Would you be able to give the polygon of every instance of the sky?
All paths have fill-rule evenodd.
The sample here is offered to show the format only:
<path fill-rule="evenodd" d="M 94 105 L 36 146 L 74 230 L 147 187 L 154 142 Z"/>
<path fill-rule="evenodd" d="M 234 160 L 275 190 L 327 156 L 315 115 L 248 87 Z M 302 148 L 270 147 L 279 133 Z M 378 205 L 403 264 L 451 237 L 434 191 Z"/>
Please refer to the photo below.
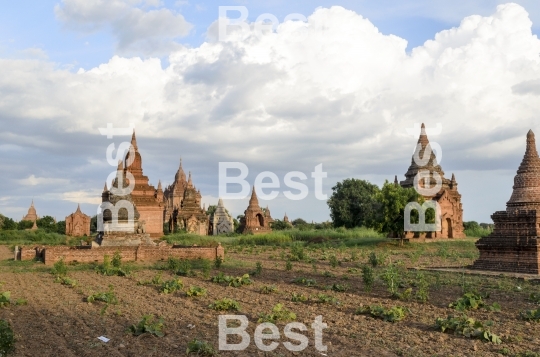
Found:
<path fill-rule="evenodd" d="M 525 137 L 529 128 L 540 134 L 540 40 L 540 2 L 529 0 L 507 3 L 495 0 L 471 1 L 396 0 L 380 1 L 240 1 L 80 0 L 32 1 L 3 2 L 0 20 L 0 213 L 20 221 L 33 199 L 39 216 L 50 215 L 60 220 L 74 211 L 79 203 L 86 214 L 95 215 L 104 183 L 115 168 L 106 160 L 107 147 L 129 141 L 130 135 L 107 138 L 98 131 L 110 124 L 117 128 L 135 126 L 145 174 L 153 185 L 172 183 L 182 157 L 184 170 L 192 172 L 194 184 L 201 190 L 205 205 L 217 204 L 219 162 L 242 162 L 250 169 L 246 180 L 251 184 L 260 172 L 275 172 L 280 184 L 278 197 L 272 200 L 259 200 L 262 206 L 268 205 L 274 217 L 322 221 L 330 219 L 326 201 L 317 195 L 311 174 L 320 163 L 327 174 L 321 192 L 329 197 L 336 182 L 353 177 L 382 185 L 385 180 L 404 179 L 422 122 L 427 126 L 429 139 L 441 147 L 440 163 L 448 178 L 454 172 L 462 198 L 465 221 L 491 222 L 490 214 L 503 209 L 511 194 L 513 178 L 525 151 Z M 295 171 L 304 173 L 309 190 L 306 199 L 292 201 L 284 196 L 286 174 Z M 246 26 L 233 25 L 242 12 L 230 11 L 222 24 L 228 24 L 226 36 L 219 36 L 219 6 L 242 6 Z M 224 201 L 234 216 L 244 213 L 249 198 Z M 257 32 L 257 19 L 266 13 L 276 17 L 276 25 Z M 301 14 L 305 20 L 284 21 L 289 14 Z"/>

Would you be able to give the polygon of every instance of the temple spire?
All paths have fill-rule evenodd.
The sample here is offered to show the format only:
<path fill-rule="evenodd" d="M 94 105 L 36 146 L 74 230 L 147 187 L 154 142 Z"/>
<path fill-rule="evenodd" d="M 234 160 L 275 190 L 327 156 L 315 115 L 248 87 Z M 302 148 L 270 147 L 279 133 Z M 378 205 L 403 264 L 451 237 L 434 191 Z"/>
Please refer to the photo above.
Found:
<path fill-rule="evenodd" d="M 193 186 L 192 181 L 191 170 L 189 173 L 188 183 L 188 187 L 192 187 Z"/>
<path fill-rule="evenodd" d="M 107 192 L 108 191 L 107 184 L 105 181 L 103 192 Z"/>
<path fill-rule="evenodd" d="M 395 176 L 394 185 L 397 186 L 399 185 L 398 179 L 396 174 Z"/>
<path fill-rule="evenodd" d="M 249 202 L 249 206 L 254 206 L 258 207 L 259 205 L 258 200 L 258 196 L 257 198 L 256 192 L 255 185 L 253 185 L 252 192 L 252 194 Z"/>
<path fill-rule="evenodd" d="M 81 212 L 80 208 L 80 204 L 79 203 L 76 211 L 77 212 Z"/>
<path fill-rule="evenodd" d="M 137 144 L 135 130 L 134 128 L 132 136 L 131 143 L 135 150 L 137 150 L 138 149 Z"/>
<path fill-rule="evenodd" d="M 162 190 L 162 185 L 160 180 L 158 180 L 158 188 L 156 189 L 161 190 Z"/>

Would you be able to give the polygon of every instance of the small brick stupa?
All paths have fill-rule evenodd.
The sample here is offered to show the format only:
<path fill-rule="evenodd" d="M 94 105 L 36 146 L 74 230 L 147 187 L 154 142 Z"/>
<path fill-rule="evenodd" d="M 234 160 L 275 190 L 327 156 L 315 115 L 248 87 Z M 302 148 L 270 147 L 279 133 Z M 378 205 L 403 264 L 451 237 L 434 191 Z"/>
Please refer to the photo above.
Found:
<path fill-rule="evenodd" d="M 533 274 L 540 274 L 540 159 L 536 148 L 534 132 L 529 131 L 527 135 L 527 145 L 525 155 L 514 179 L 513 193 L 507 204 L 507 211 L 497 211 L 491 216 L 494 222 L 494 231 L 488 236 L 482 238 L 475 243 L 481 255 L 473 264 L 473 269 L 503 271 Z"/>
<path fill-rule="evenodd" d="M 258 199 L 256 193 L 255 186 L 253 186 L 252 194 L 249 203 L 248 207 L 245 211 L 241 222 L 242 230 L 241 228 L 242 233 L 252 233 L 254 234 L 271 232 L 272 230 L 270 224 L 274 221 L 271 216 L 268 206 L 264 212 L 259 205 Z"/>

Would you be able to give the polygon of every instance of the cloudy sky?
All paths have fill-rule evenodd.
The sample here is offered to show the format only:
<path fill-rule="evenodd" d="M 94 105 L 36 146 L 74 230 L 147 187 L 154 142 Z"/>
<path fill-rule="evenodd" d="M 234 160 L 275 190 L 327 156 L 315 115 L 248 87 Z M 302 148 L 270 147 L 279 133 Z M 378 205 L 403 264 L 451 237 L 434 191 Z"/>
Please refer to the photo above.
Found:
<path fill-rule="evenodd" d="M 50 215 L 62 219 L 80 205 L 87 214 L 95 214 L 103 184 L 114 168 L 106 161 L 107 146 L 129 140 L 129 136 L 105 137 L 98 131 L 109 123 L 116 127 L 135 125 L 145 173 L 153 184 L 171 184 L 181 156 L 208 206 L 218 201 L 218 162 L 231 161 L 246 163 L 251 183 L 260 172 L 273 171 L 281 181 L 280 193 L 288 189 L 282 183 L 287 171 L 305 172 L 310 191 L 306 200 L 290 201 L 281 194 L 273 201 L 260 201 L 269 205 L 273 216 L 320 221 L 330 219 L 326 201 L 316 199 L 311 173 L 319 163 L 327 173 L 323 189 L 329 196 L 334 183 L 348 177 L 367 179 L 379 185 L 396 174 L 403 180 L 418 136 L 412 128 L 425 121 L 427 128 L 442 128 L 428 136 L 442 148 L 442 166 L 448 177 L 455 173 L 462 196 L 465 220 L 490 221 L 490 213 L 503 209 L 510 196 L 513 177 L 525 150 L 525 135 L 530 128 L 540 134 L 540 2 L 531 0 L 508 3 L 496 0 L 468 1 L 399 0 L 377 1 L 287 1 L 281 0 L 216 2 L 141 0 L 23 0 L 4 4 L 0 18 L 0 212 L 19 221 L 33 198 L 39 215 Z M 251 27 L 228 26 L 228 37 L 219 36 L 219 6 L 245 6 Z M 272 30 L 254 31 L 256 19 L 265 12 L 274 15 L 280 23 Z M 248 199 L 225 201 L 234 216 L 243 213 Z M 291 13 L 304 15 L 307 21 L 283 21 Z M 229 12 L 230 19 L 240 16 L 240 12 Z"/>

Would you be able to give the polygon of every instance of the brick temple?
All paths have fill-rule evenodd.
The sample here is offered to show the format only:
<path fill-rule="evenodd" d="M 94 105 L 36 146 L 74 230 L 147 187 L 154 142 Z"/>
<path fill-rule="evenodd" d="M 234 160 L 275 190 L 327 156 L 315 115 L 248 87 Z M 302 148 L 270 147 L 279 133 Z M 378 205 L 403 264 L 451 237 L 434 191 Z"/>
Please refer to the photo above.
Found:
<path fill-rule="evenodd" d="M 505 210 L 495 212 L 491 217 L 494 222 L 494 231 L 488 236 L 480 239 L 475 243 L 480 253 L 479 259 L 473 263 L 473 269 L 503 271 L 533 274 L 540 274 L 540 214 L 540 159 L 536 147 L 534 134 L 531 129 L 527 135 L 525 154 L 514 179 L 513 192 Z"/>
<path fill-rule="evenodd" d="M 83 213 L 80 208 L 80 205 L 78 205 L 77 210 L 73 213 L 66 217 L 65 221 L 66 223 L 66 232 L 65 230 L 67 236 L 90 236 L 90 225 L 91 217 Z"/>
<path fill-rule="evenodd" d="M 271 216 L 270 211 L 268 207 L 264 211 L 259 205 L 258 198 L 256 194 L 255 185 L 252 189 L 252 194 L 250 199 L 249 204 L 240 223 L 242 233 L 252 233 L 254 234 L 267 233 L 272 231 L 270 224 L 274 221 Z"/>
<path fill-rule="evenodd" d="M 432 149 L 429 158 L 423 166 L 418 165 L 416 161 L 425 161 L 424 155 L 429 142 L 423 122 L 421 126 L 421 131 L 415 152 L 412 158 L 411 163 L 405 175 L 406 179 L 399 184 L 405 188 L 410 188 L 414 187 L 414 180 L 418 173 L 424 170 L 429 171 L 429 186 L 427 186 L 424 178 L 419 181 L 419 186 L 426 187 L 434 187 L 436 183 L 434 173 L 438 174 L 442 180 L 442 187 L 438 192 L 431 196 L 422 196 L 426 201 L 433 200 L 437 202 L 441 209 L 441 231 L 425 232 L 425 238 L 465 238 L 463 223 L 463 212 L 461 200 L 461 196 L 458 191 L 458 184 L 453 173 L 451 179 L 444 178 L 445 174 L 438 162 Z M 405 238 L 419 238 L 423 236 L 418 232 L 406 232 Z"/>

